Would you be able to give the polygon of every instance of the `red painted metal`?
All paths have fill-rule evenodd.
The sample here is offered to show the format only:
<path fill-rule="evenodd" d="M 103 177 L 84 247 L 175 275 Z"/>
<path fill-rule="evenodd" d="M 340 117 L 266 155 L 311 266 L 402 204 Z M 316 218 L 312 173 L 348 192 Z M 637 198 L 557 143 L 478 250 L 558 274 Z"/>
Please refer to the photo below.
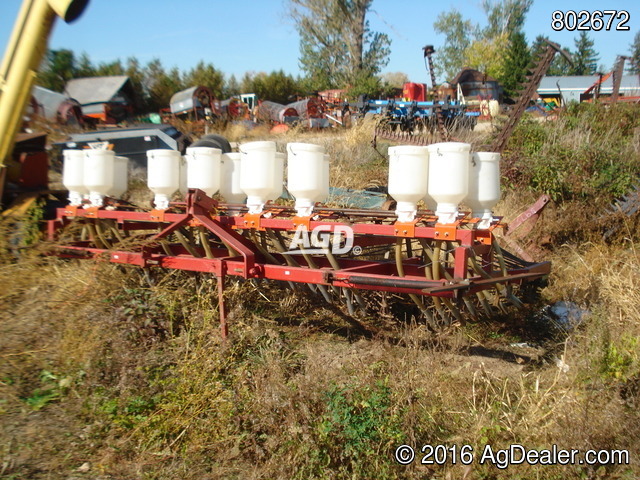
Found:
<path fill-rule="evenodd" d="M 111 228 L 116 228 L 125 236 L 132 232 L 142 232 L 140 245 L 126 248 L 118 244 L 113 249 L 99 248 L 97 239 L 75 241 L 56 246 L 56 254 L 68 258 L 106 258 L 113 263 L 210 273 L 217 277 L 222 335 L 226 336 L 228 330 L 223 292 L 225 276 L 233 276 L 248 279 L 264 279 L 363 290 L 453 298 L 509 284 L 518 285 L 547 275 L 551 269 L 548 263 L 523 264 L 504 272 L 495 266 L 492 229 L 501 227 L 498 219 L 490 230 L 477 230 L 475 223 L 462 218 L 453 226 L 436 225 L 434 217 L 422 212 L 411 225 L 394 223 L 395 217 L 388 212 L 320 209 L 314 218 L 299 219 L 289 207 L 272 206 L 260 217 L 238 214 L 237 208 L 229 215 L 229 206 L 217 202 L 198 190 L 189 190 L 186 203 L 175 204 L 160 216 L 153 212 L 133 211 L 123 205 L 108 209 L 59 208 L 55 219 L 48 223 L 48 238 L 54 241 L 59 231 L 74 221 L 91 225 L 88 231 L 93 231 L 104 222 Z M 258 235 L 272 234 L 293 236 L 298 228 L 312 229 L 321 227 L 330 232 L 352 228 L 355 246 L 376 249 L 395 246 L 400 234 L 403 243 L 423 241 L 434 242 L 447 248 L 451 246 L 441 267 L 443 279 L 431 280 L 424 270 L 432 266 L 421 265 L 421 257 L 403 258 L 401 276 L 393 259 L 369 260 L 363 250 L 363 258 L 339 256 L 333 259 L 323 255 L 306 256 L 292 252 L 287 263 L 285 254 L 276 252 L 266 253 L 256 240 Z M 181 242 L 171 241 L 171 236 L 194 226 L 205 235 L 198 245 Z M 469 260 L 477 257 L 484 275 L 478 275 L 469 268 Z M 244 235 L 251 231 L 251 241 Z"/>
<path fill-rule="evenodd" d="M 505 235 L 510 235 L 524 223 L 528 222 L 527 227 L 518 235 L 523 236 L 530 232 L 533 228 L 543 210 L 550 201 L 551 200 L 549 196 L 544 193 L 539 199 L 524 212 L 510 223 L 506 232 Z"/>

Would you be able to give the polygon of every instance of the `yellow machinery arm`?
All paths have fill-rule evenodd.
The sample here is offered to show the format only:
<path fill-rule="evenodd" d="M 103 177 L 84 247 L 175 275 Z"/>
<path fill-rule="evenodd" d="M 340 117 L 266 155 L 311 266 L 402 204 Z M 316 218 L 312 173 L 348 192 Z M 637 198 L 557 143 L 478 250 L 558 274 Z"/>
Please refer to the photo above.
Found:
<path fill-rule="evenodd" d="M 24 0 L 13 30 L 7 49 L 0 68 L 0 171 L 2 169 L 13 148 L 15 137 L 20 127 L 22 117 L 26 108 L 38 69 L 46 53 L 48 38 L 57 15 L 67 22 L 71 22 L 80 16 L 90 0 Z"/>

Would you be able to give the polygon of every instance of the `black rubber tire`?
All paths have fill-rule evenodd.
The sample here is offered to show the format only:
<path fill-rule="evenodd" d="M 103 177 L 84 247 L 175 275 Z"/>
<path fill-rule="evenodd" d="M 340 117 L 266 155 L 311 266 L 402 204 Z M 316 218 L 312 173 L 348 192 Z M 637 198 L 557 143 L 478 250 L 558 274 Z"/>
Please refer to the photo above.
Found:
<path fill-rule="evenodd" d="M 203 135 L 198 141 L 190 146 L 204 146 L 212 148 L 218 148 L 224 153 L 231 153 L 231 146 L 228 140 L 224 137 L 220 135 L 214 134 Z M 204 144 L 200 142 L 208 142 L 208 144 Z"/>

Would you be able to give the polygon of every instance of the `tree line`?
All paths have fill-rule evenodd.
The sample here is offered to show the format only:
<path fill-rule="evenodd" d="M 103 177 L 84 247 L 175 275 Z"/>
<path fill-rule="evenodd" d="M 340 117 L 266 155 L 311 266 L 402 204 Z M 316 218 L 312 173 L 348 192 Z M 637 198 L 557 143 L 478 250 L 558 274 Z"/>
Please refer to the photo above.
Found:
<path fill-rule="evenodd" d="M 269 72 L 247 72 L 239 80 L 233 75 L 227 76 L 210 63 L 203 61 L 185 73 L 175 67 L 166 69 L 158 58 L 143 66 L 136 57 L 94 65 L 86 52 L 79 55 L 68 49 L 50 50 L 40 70 L 38 82 L 43 87 L 62 93 L 68 80 L 75 78 L 112 75 L 125 75 L 130 78 L 140 111 L 157 111 L 168 106 L 171 96 L 177 92 L 195 85 L 202 85 L 211 89 L 216 98 L 223 99 L 242 93 L 255 93 L 260 99 L 283 103 L 326 89 L 345 89 L 352 98 L 358 95 L 385 96 L 398 86 L 398 75 L 387 76 L 392 83 L 379 74 L 382 68 L 387 65 L 390 52 L 390 38 L 384 33 L 371 31 L 367 18 L 374 0 L 289 0 L 285 11 L 295 24 L 300 36 L 300 64 L 303 76 L 294 77 L 280 70 Z"/>
<path fill-rule="evenodd" d="M 297 77 L 278 71 L 245 73 L 239 81 L 234 75 L 227 76 L 212 64 L 204 61 L 184 73 L 175 67 L 166 69 L 158 58 L 143 66 L 135 57 L 94 65 L 86 53 L 77 56 L 73 51 L 64 49 L 49 51 L 39 75 L 39 85 L 61 92 L 70 78 L 107 75 L 127 75 L 131 81 L 140 111 L 157 111 L 168 106 L 171 96 L 178 91 L 197 85 L 207 86 L 219 100 L 243 93 L 256 93 L 259 98 L 285 104 L 296 97 L 327 89 L 345 89 L 352 98 L 360 94 L 385 97 L 408 80 L 402 72 L 380 74 L 382 69 L 388 64 L 392 41 L 386 33 L 371 31 L 368 19 L 374 0 L 286 0 L 286 13 L 293 21 L 299 34 L 300 49 L 299 64 L 303 74 Z M 524 22 L 534 0 L 483 0 L 482 6 L 486 16 L 486 27 L 465 18 L 455 8 L 438 16 L 434 24 L 434 30 L 445 35 L 444 45 L 437 48 L 436 67 L 440 76 L 451 80 L 464 67 L 474 68 L 495 78 L 504 86 L 507 95 L 515 95 L 537 55 L 546 48 L 545 37 L 539 36 L 529 45 L 523 32 Z M 572 66 L 557 54 L 548 75 L 589 75 L 606 68 L 598 65 L 599 56 L 586 32 L 582 31 L 576 39 Z M 640 31 L 633 41 L 628 71 L 640 74 Z"/>
<path fill-rule="evenodd" d="M 119 59 L 109 62 L 94 64 L 85 52 L 78 56 L 69 49 L 48 50 L 38 76 L 38 84 L 51 90 L 63 93 L 66 84 L 70 79 L 87 77 L 121 75 L 129 77 L 135 96 L 134 100 L 139 111 L 152 112 L 168 107 L 172 95 L 189 87 L 199 85 L 208 87 L 218 99 L 224 99 L 243 93 L 256 93 L 259 98 L 287 104 L 295 96 L 305 94 L 303 81 L 279 70 L 268 73 L 262 72 L 246 72 L 239 81 L 234 75 L 227 76 L 211 63 L 201 61 L 194 67 L 186 71 L 182 71 L 176 67 L 166 68 L 158 58 L 154 59 L 143 66 L 136 57 L 131 57 L 123 61 Z"/>
<path fill-rule="evenodd" d="M 502 84 L 507 95 L 515 95 L 535 61 L 546 48 L 548 38 L 540 35 L 529 45 L 523 31 L 526 15 L 534 0 L 483 0 L 482 5 L 487 25 L 482 28 L 478 24 L 466 19 L 455 8 L 438 16 L 434 24 L 434 31 L 445 35 L 445 45 L 440 50 L 439 62 L 440 74 L 451 80 L 463 67 L 474 68 L 493 77 Z M 574 61 L 571 65 L 561 54 L 556 56 L 546 75 L 593 75 L 599 71 L 605 73 L 614 68 L 598 65 L 599 55 L 594 46 L 594 42 L 585 31 L 581 31 L 574 41 L 574 48 L 565 48 Z M 630 59 L 627 71 L 632 74 L 640 73 L 640 31 L 630 46 Z"/>

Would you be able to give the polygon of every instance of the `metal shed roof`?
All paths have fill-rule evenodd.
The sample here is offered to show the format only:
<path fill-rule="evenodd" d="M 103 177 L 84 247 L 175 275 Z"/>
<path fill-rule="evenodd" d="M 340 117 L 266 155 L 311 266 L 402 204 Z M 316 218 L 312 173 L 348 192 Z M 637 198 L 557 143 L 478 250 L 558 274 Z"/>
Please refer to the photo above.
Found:
<path fill-rule="evenodd" d="M 107 103 L 122 90 L 129 79 L 127 76 L 104 76 L 102 77 L 92 77 L 73 79 L 68 82 L 66 86 L 65 91 L 68 96 L 77 100 L 81 105 L 85 105 L 99 103 Z"/>
<path fill-rule="evenodd" d="M 69 100 L 67 96 L 51 90 L 38 86 L 34 86 L 32 92 L 32 96 L 38 104 L 38 111 L 37 113 L 48 119 L 56 119 L 59 107 L 65 101 Z"/>
<path fill-rule="evenodd" d="M 580 102 L 580 95 L 601 78 L 597 75 L 591 75 L 589 76 L 546 76 L 542 79 L 539 87 L 537 91 L 538 95 L 558 95 L 558 85 L 563 96 L 568 101 L 574 100 Z M 624 75 L 621 80 L 620 93 L 626 96 L 640 96 L 640 78 L 636 75 Z M 611 94 L 613 89 L 613 79 L 611 75 L 601 86 L 600 89 L 601 94 Z"/>
<path fill-rule="evenodd" d="M 599 77 L 596 74 L 591 76 L 547 76 L 543 77 L 537 90 L 539 94 L 552 94 L 558 92 L 558 84 L 563 92 L 567 91 L 575 91 L 582 93 L 597 81 Z"/>

